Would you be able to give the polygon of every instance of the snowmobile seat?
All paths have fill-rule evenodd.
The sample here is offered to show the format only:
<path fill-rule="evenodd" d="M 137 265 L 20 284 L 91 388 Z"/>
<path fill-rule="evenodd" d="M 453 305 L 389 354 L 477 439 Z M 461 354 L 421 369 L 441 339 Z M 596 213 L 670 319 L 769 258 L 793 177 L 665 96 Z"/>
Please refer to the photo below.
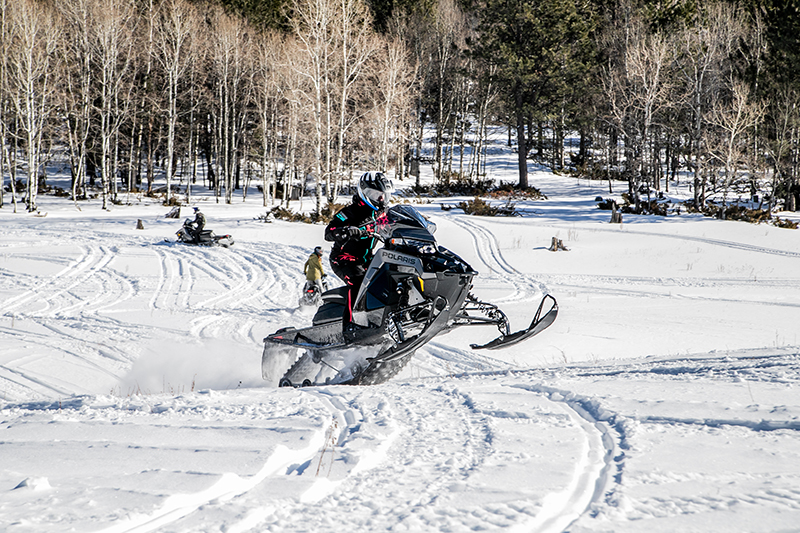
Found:
<path fill-rule="evenodd" d="M 195 234 L 195 239 L 198 244 L 208 244 L 213 243 L 214 239 L 212 230 L 203 230 Z"/>
<path fill-rule="evenodd" d="M 319 307 L 312 320 L 313 325 L 318 325 L 336 321 L 341 321 L 342 319 L 344 309 L 344 305 L 339 303 L 327 301 L 323 305 Z"/>
<path fill-rule="evenodd" d="M 348 289 L 347 285 L 325 291 L 322 295 L 322 299 L 325 304 L 330 303 L 334 303 L 340 306 L 346 305 Z"/>

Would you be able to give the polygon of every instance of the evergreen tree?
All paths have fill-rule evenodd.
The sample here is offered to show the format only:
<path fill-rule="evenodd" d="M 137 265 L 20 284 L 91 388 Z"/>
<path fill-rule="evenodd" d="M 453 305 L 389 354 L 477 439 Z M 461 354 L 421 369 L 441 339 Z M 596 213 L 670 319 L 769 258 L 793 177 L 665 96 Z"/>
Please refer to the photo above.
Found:
<path fill-rule="evenodd" d="M 494 77 L 502 88 L 504 100 L 514 121 L 517 132 L 519 187 L 528 187 L 527 166 L 528 144 L 525 133 L 526 127 L 534 113 L 540 116 L 552 111 L 561 112 L 562 106 L 570 99 L 567 94 L 577 78 L 576 73 L 584 71 L 592 49 L 590 35 L 594 22 L 587 4 L 569 0 L 486 0 L 479 13 L 480 18 L 479 31 L 481 36 L 475 50 L 497 68 Z"/>
<path fill-rule="evenodd" d="M 285 9 L 288 5 L 287 0 L 216 0 L 218 4 L 244 17 L 252 24 L 256 27 L 263 28 L 288 29 L 289 25 L 285 15 Z"/>

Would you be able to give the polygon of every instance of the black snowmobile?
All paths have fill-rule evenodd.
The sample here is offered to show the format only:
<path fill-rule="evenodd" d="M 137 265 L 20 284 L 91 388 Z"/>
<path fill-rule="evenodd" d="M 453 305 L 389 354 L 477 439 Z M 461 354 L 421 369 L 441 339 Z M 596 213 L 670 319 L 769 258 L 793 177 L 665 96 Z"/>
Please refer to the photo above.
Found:
<path fill-rule="evenodd" d="M 418 349 L 437 335 L 460 326 L 477 325 L 495 325 L 501 336 L 484 345 L 472 345 L 472 349 L 499 349 L 521 342 L 543 331 L 555 320 L 559 308 L 551 295 L 544 296 L 532 321 L 527 329 L 511 333 L 507 317 L 497 306 L 479 300 L 470 293 L 476 271 L 456 254 L 438 245 L 433 236 L 436 227 L 410 205 L 398 205 L 387 210 L 385 223 L 376 227 L 376 234 L 384 243 L 372 259 L 353 307 L 353 322 L 360 327 L 346 343 L 342 330 L 343 307 L 346 303 L 346 286 L 323 292 L 323 303 L 313 318 L 312 326 L 300 329 L 292 327 L 283 328 L 265 338 L 262 360 L 262 377 L 279 386 L 307 386 L 325 384 L 376 384 L 385 382 L 400 371 Z"/>
<path fill-rule="evenodd" d="M 193 221 L 190 219 L 186 219 L 183 225 L 176 233 L 179 242 L 190 244 L 205 246 L 218 246 L 229 247 L 235 243 L 231 235 L 224 235 L 218 236 L 211 230 L 201 230 L 198 235 L 193 228 Z"/>
<path fill-rule="evenodd" d="M 299 307 L 305 307 L 318 306 L 323 303 L 322 293 L 323 294 L 318 285 L 310 281 L 306 280 L 302 292 L 301 296 L 299 299 Z M 327 281 L 325 277 L 322 277 L 321 282 L 324 291 L 327 291 L 328 287 Z"/>

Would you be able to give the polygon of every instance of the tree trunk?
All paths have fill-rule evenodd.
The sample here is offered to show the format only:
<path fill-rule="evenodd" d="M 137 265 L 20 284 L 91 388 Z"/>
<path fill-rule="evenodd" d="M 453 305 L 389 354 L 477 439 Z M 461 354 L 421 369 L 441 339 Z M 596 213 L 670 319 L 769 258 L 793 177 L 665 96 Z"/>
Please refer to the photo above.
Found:
<path fill-rule="evenodd" d="M 521 87 L 518 85 L 515 90 L 516 114 L 516 123 L 518 146 L 518 161 L 519 187 L 523 189 L 528 187 L 527 158 L 527 146 L 525 132 L 525 117 L 523 109 L 523 96 Z"/>

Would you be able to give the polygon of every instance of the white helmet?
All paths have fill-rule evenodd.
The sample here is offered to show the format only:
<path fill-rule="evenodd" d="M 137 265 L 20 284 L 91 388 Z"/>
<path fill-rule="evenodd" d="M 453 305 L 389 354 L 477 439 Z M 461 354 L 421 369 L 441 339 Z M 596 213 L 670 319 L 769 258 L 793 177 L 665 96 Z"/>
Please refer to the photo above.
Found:
<path fill-rule="evenodd" d="M 387 179 L 382 172 L 366 172 L 360 177 L 358 185 L 358 195 L 369 207 L 376 211 L 382 211 L 385 207 L 391 197 L 391 194 L 394 189 L 391 180 Z"/>

